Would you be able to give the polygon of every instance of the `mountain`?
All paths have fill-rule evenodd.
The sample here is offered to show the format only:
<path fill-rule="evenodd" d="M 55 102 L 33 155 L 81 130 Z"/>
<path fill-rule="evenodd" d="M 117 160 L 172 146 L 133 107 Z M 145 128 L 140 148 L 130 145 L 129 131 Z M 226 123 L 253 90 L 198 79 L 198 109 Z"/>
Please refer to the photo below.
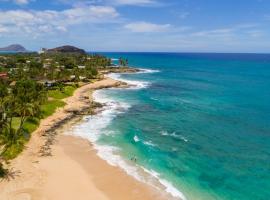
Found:
<path fill-rule="evenodd" d="M 27 51 L 22 45 L 18 44 L 13 44 L 11 45 L 10 45 L 6 47 L 0 48 L 0 51 L 6 51 L 21 52 L 26 52 Z"/>
<path fill-rule="evenodd" d="M 66 46 L 62 46 L 50 49 L 47 49 L 46 52 L 50 52 L 49 53 L 51 52 L 62 53 L 73 53 L 86 54 L 85 50 L 72 46 L 68 45 L 64 45 Z"/>

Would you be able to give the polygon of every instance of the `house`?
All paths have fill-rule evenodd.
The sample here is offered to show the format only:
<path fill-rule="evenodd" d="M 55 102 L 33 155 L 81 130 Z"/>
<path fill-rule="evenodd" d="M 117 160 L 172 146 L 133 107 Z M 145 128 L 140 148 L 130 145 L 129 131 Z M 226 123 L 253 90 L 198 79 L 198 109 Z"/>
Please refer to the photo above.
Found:
<path fill-rule="evenodd" d="M 48 50 L 46 48 L 42 48 L 39 52 L 38 50 L 38 54 L 42 54 L 46 52 Z"/>
<path fill-rule="evenodd" d="M 54 81 L 46 81 L 44 85 L 47 87 L 51 87 L 55 86 L 56 82 Z"/>
<path fill-rule="evenodd" d="M 8 73 L 4 72 L 0 72 L 0 79 L 8 79 Z"/>
<path fill-rule="evenodd" d="M 48 68 L 52 65 L 44 63 L 43 66 L 43 68 Z"/>
<path fill-rule="evenodd" d="M 42 84 L 46 87 L 48 88 L 56 86 L 56 81 L 48 80 L 40 80 L 42 81 L 38 81 L 38 83 Z"/>
<path fill-rule="evenodd" d="M 12 81 L 10 84 L 11 87 L 12 85 L 12 87 L 16 85 L 16 81 Z"/>
<path fill-rule="evenodd" d="M 78 66 L 78 69 L 85 69 L 85 66 Z"/>
<path fill-rule="evenodd" d="M 10 68 L 9 71 L 9 73 L 11 73 L 19 69 L 17 68 Z"/>

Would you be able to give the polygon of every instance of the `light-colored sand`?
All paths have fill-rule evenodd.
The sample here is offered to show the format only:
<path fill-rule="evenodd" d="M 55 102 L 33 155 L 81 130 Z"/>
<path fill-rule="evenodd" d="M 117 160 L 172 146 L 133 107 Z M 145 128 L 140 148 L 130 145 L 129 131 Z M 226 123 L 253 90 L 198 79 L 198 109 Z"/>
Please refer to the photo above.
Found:
<path fill-rule="evenodd" d="M 70 136 L 57 135 L 54 143 L 51 147 L 52 156 L 41 157 L 40 150 L 48 140 L 48 137 L 41 136 L 53 126 L 64 120 L 72 117 L 74 112 L 80 112 L 89 108 L 91 101 L 90 95 L 93 90 L 105 87 L 112 87 L 122 85 L 119 82 L 108 78 L 81 87 L 75 91 L 73 96 L 64 100 L 68 104 L 63 108 L 58 109 L 53 115 L 41 121 L 40 127 L 33 134 L 26 148 L 19 157 L 11 161 L 12 173 L 9 181 L 5 180 L 0 183 L 0 199 L 3 200 L 110 200 L 136 200 L 134 199 L 148 200 L 152 199 L 157 200 L 162 198 L 168 199 L 149 186 L 137 181 L 118 168 L 110 166 L 104 161 L 97 157 L 96 153 L 88 141 Z"/>

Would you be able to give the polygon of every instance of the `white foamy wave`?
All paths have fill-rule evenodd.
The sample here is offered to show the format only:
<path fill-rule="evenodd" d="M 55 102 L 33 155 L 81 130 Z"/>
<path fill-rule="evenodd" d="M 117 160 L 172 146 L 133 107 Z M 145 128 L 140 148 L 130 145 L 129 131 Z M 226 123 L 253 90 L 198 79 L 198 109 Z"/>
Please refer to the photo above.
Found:
<path fill-rule="evenodd" d="M 93 99 L 98 102 L 104 104 L 102 111 L 92 116 L 88 116 L 84 117 L 83 122 L 73 127 L 71 134 L 82 137 L 88 139 L 93 142 L 96 142 L 102 134 L 113 134 L 113 133 L 109 131 L 103 132 L 103 128 L 104 130 L 111 122 L 116 116 L 127 111 L 130 107 L 130 105 L 126 103 L 122 102 L 117 102 L 111 99 L 105 94 L 104 90 L 98 90 L 93 93 Z"/>
<path fill-rule="evenodd" d="M 170 193 L 172 196 L 180 198 L 182 200 L 186 200 L 185 196 L 178 190 L 169 182 L 164 179 L 160 179 L 160 181 L 159 179 L 160 183 L 166 187 L 166 192 Z"/>
<path fill-rule="evenodd" d="M 188 142 L 188 138 L 187 140 L 184 136 L 180 135 L 178 135 L 174 132 L 170 135 L 176 138 L 180 139 L 185 142 Z"/>
<path fill-rule="evenodd" d="M 106 76 L 119 81 L 125 82 L 132 87 L 126 88 L 129 89 L 141 89 L 146 88 L 150 86 L 150 83 L 145 81 L 141 81 L 129 80 L 121 78 L 121 75 L 116 73 L 111 73 L 113 74 L 109 74 Z"/>
<path fill-rule="evenodd" d="M 97 155 L 104 160 L 109 164 L 113 166 L 119 167 L 139 181 L 149 184 L 159 189 L 162 187 L 157 187 L 153 182 L 158 182 L 164 186 L 165 191 L 172 195 L 173 197 L 178 198 L 185 200 L 185 198 L 183 194 L 175 188 L 172 184 L 165 180 L 161 179 L 159 174 L 152 171 L 146 177 L 146 174 L 142 172 L 147 170 L 143 170 L 141 166 L 138 165 L 133 162 L 123 159 L 120 155 L 120 149 L 114 146 L 102 144 L 99 142 L 99 138 L 103 135 L 110 135 L 117 134 L 113 131 L 105 130 L 110 124 L 115 117 L 120 114 L 127 111 L 130 107 L 129 103 L 123 102 L 118 102 L 109 97 L 104 90 L 98 90 L 93 93 L 94 100 L 100 103 L 104 104 L 102 111 L 97 114 L 93 116 L 88 116 L 83 119 L 82 123 L 75 126 L 70 130 L 69 134 L 81 137 L 87 139 L 92 142 L 93 146 L 97 151 Z M 133 85 L 135 84 L 137 88 L 141 88 L 145 87 L 149 83 L 143 82 L 129 81 L 121 79 L 119 74 L 110 74 L 114 79 L 121 80 Z M 150 146 L 155 146 L 151 141 L 143 141 L 143 143 Z M 136 134 L 133 139 L 139 143 L 140 139 Z M 151 180 L 155 179 L 155 181 Z"/>
<path fill-rule="evenodd" d="M 164 179 L 160 178 L 160 174 L 152 170 L 148 170 L 138 165 L 133 165 L 125 160 L 118 154 L 119 150 L 118 148 L 112 146 L 98 145 L 94 142 L 94 146 L 98 152 L 97 155 L 104 160 L 109 164 L 116 167 L 120 167 L 122 169 L 128 174 L 134 177 L 135 179 L 144 183 L 149 184 L 156 188 L 156 189 L 160 189 L 164 187 L 164 190 L 168 193 L 173 197 L 177 199 L 186 200 L 185 196 L 178 190 L 169 182 Z M 156 182 L 160 183 L 162 185 L 157 187 Z M 144 172 L 146 173 L 141 173 Z"/>
<path fill-rule="evenodd" d="M 145 181 L 141 175 L 139 174 L 139 170 L 137 166 L 131 165 L 123 159 L 119 154 L 120 149 L 114 146 L 101 144 L 98 140 L 102 135 L 110 135 L 117 134 L 113 131 L 109 131 L 105 129 L 117 115 L 123 111 L 121 110 L 126 110 L 130 107 L 124 103 L 115 102 L 111 99 L 107 97 L 103 90 L 100 90 L 93 93 L 93 95 L 95 100 L 101 103 L 105 103 L 105 109 L 101 112 L 93 116 L 89 116 L 84 118 L 82 122 L 73 128 L 68 134 L 78 136 L 87 139 L 92 142 L 93 146 L 97 151 L 97 155 L 104 160 L 110 164 L 110 165 L 122 168 L 125 172 L 129 174 L 135 178 L 139 181 Z"/>
<path fill-rule="evenodd" d="M 135 142 L 139 142 L 140 140 L 138 136 L 136 134 L 133 139 L 134 139 Z"/>
<path fill-rule="evenodd" d="M 166 192 L 170 193 L 173 197 L 180 198 L 182 200 L 186 200 L 186 197 L 178 190 L 169 182 L 168 181 L 161 178 L 160 179 L 160 174 L 157 172 L 153 170 L 149 170 L 145 168 L 142 167 L 142 168 L 146 173 L 150 174 L 158 180 L 160 184 L 162 184 L 165 188 Z"/>
<path fill-rule="evenodd" d="M 159 174 L 153 171 L 149 171 L 141 166 L 132 164 L 127 161 L 121 157 L 119 153 L 120 149 L 116 147 L 108 145 L 103 145 L 98 143 L 97 140 L 102 133 L 96 127 L 102 128 L 105 125 L 99 126 L 102 123 L 95 124 L 95 126 L 91 126 L 92 122 L 94 125 L 96 119 L 91 119 L 75 127 L 70 134 L 82 137 L 87 139 L 91 141 L 93 145 L 93 147 L 97 150 L 97 154 L 100 158 L 104 160 L 109 164 L 116 167 L 120 167 L 122 169 L 128 174 L 134 177 L 137 180 L 149 184 L 158 189 L 162 189 L 156 185 L 155 186 L 155 182 L 159 182 L 164 187 L 165 191 L 172 195 L 172 196 L 176 198 L 180 198 L 181 200 L 185 200 L 184 196 L 178 191 L 168 182 L 162 179 L 160 179 Z M 143 175 L 142 171 L 147 172 L 150 176 Z M 103 122 L 103 117 L 99 116 L 99 120 Z M 134 140 L 137 140 L 136 137 L 135 135 Z"/>
<path fill-rule="evenodd" d="M 179 137 L 185 142 L 188 142 L 188 138 L 187 140 L 184 136 Z"/>
<path fill-rule="evenodd" d="M 146 144 L 145 145 L 154 147 L 157 146 L 150 141 L 146 141 L 142 143 Z"/>
<path fill-rule="evenodd" d="M 161 131 L 161 135 L 166 136 L 170 135 L 169 134 L 167 131 Z"/>
<path fill-rule="evenodd" d="M 92 96 L 95 101 L 100 103 L 105 104 L 105 109 L 103 110 L 108 110 L 115 111 L 116 114 L 122 113 L 126 111 L 131 107 L 128 103 L 124 102 L 119 102 L 112 99 L 106 95 L 105 90 L 105 89 L 103 90 L 98 90 L 94 92 Z"/>
<path fill-rule="evenodd" d="M 159 101 L 157 100 L 159 99 L 151 97 L 150 99 L 155 101 Z"/>
<path fill-rule="evenodd" d="M 120 59 L 116 58 L 111 58 L 112 61 L 118 61 Z"/>
<path fill-rule="evenodd" d="M 166 131 L 162 131 L 160 132 L 162 136 L 169 136 L 180 139 L 185 142 L 187 142 L 185 143 L 189 142 L 189 140 L 183 136 L 181 135 L 177 135 L 174 131 L 173 133 L 169 133 Z"/>
<path fill-rule="evenodd" d="M 159 73 L 160 71 L 161 70 L 147 69 L 143 68 L 139 68 L 140 71 L 137 73 Z"/>
<path fill-rule="evenodd" d="M 133 139 L 136 143 L 141 142 L 144 144 L 145 145 L 155 147 L 156 145 L 151 142 L 153 141 L 142 141 L 144 140 L 141 141 L 141 140 L 136 134 L 133 138 Z"/>

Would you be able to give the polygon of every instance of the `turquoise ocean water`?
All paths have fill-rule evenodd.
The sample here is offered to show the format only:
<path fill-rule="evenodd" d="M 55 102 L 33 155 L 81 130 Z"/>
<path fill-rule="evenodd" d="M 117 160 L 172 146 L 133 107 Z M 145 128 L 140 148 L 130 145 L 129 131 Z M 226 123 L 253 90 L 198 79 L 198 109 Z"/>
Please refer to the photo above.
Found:
<path fill-rule="evenodd" d="M 147 69 L 144 73 L 119 75 L 117 74 L 109 75 L 115 78 L 127 81 L 135 86 L 129 89 L 108 89 L 95 92 L 94 96 L 96 100 L 106 104 L 105 109 L 96 116 L 88 116 L 72 130 L 74 134 L 86 137 L 94 143 L 99 155 L 110 163 L 121 167 L 136 178 L 153 184 L 157 181 L 162 185 L 162 189 L 177 197 L 190 200 L 210 200 L 214 199 L 227 200 L 270 200 L 270 55 L 250 54 L 203 54 L 143 53 L 104 53 L 104 55 L 114 58 L 124 57 L 128 59 L 131 66 Z M 138 162 L 131 161 L 131 157 L 136 157 Z"/>

